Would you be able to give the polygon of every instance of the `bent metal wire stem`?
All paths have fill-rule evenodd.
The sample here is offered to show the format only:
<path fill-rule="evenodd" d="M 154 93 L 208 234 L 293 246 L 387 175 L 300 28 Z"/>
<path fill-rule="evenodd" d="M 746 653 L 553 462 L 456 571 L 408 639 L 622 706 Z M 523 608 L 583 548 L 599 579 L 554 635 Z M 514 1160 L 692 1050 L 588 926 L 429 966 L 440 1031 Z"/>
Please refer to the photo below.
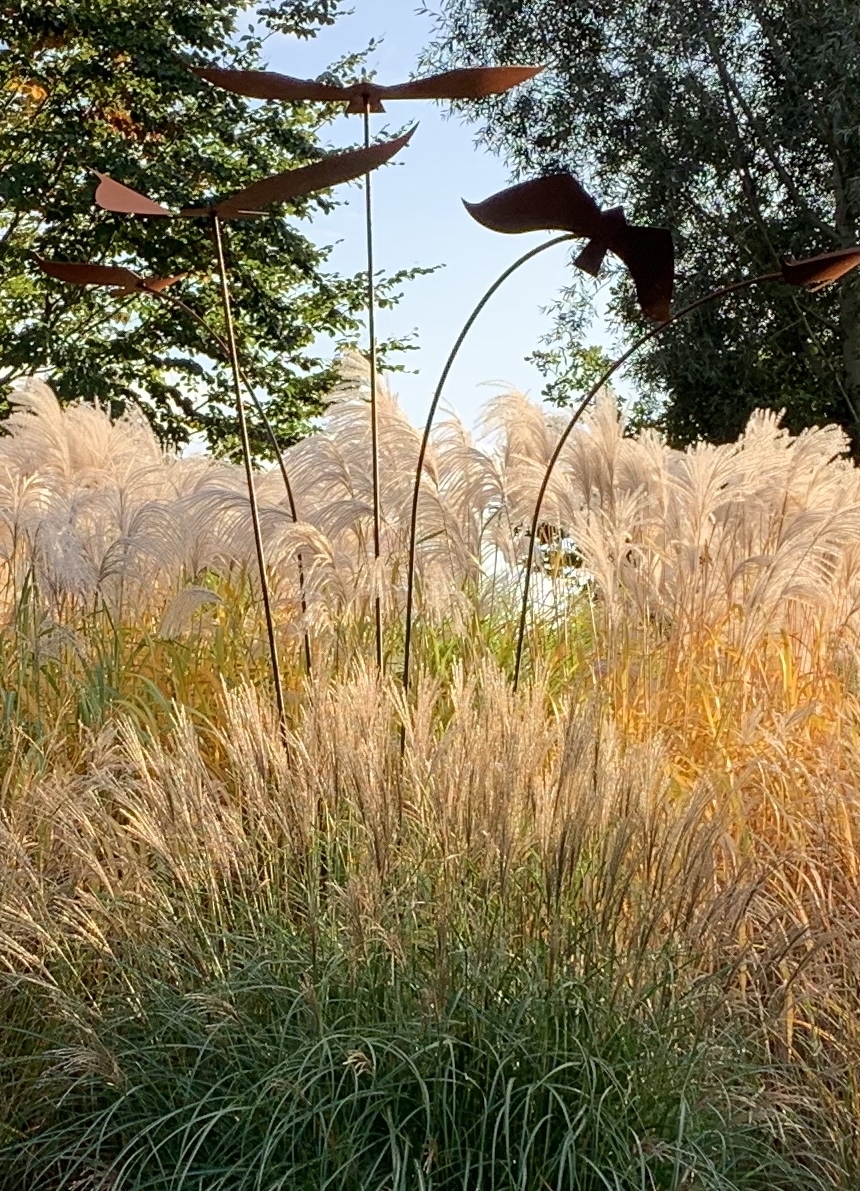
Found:
<path fill-rule="evenodd" d="M 851 247 L 837 250 L 802 260 L 785 259 L 779 272 L 767 273 L 723 286 L 682 308 L 669 318 L 642 335 L 608 368 L 582 399 L 560 437 L 547 465 L 538 493 L 531 522 L 518 630 L 513 686 L 515 693 L 519 685 L 529 603 L 530 583 L 534 562 L 534 553 L 543 502 L 555 467 L 572 432 L 592 401 L 618 370 L 645 345 L 697 310 L 730 294 L 768 282 L 781 282 L 814 292 L 833 282 L 860 264 L 860 247 Z"/>
<path fill-rule="evenodd" d="M 231 360 L 228 344 L 199 312 L 171 291 L 171 287 L 187 275 L 181 274 L 166 278 L 140 277 L 127 268 L 86 263 L 49 261 L 34 256 L 37 266 L 47 275 L 70 284 L 81 285 L 97 285 L 109 289 L 113 297 L 144 295 L 153 296 L 169 303 L 199 325 L 209 338 L 221 351 L 229 364 Z M 293 523 L 298 524 L 297 507 L 285 460 L 270 420 L 245 372 L 240 368 L 242 380 L 262 422 L 281 474 Z M 296 554 L 302 615 L 306 618 L 307 608 L 303 559 L 300 551 Z M 306 626 L 303 636 L 306 673 L 312 673 L 312 653 L 309 633 Z"/>
<path fill-rule="evenodd" d="M 281 732 L 285 740 L 287 736 L 286 713 L 268 579 L 253 478 L 253 468 L 244 407 L 239 363 L 231 308 L 221 224 L 225 220 L 259 218 L 271 204 L 286 202 L 357 178 L 389 160 L 407 144 L 412 135 L 411 131 L 403 136 L 369 148 L 333 154 L 311 165 L 290 169 L 257 181 L 222 200 L 200 207 L 190 207 L 174 212 L 102 173 L 94 199 L 103 209 L 127 215 L 178 219 L 206 219 L 215 242 L 228 346 L 233 374 L 241 441 L 270 652 L 271 667 Z"/>
<path fill-rule="evenodd" d="M 242 388 L 243 388 L 233 321 L 221 222 L 217 212 L 212 212 L 211 223 L 219 272 L 226 336 L 233 376 L 236 404 L 254 539 L 261 577 L 261 588 L 279 721 L 282 732 L 286 734 L 287 725 L 286 712 L 269 585 L 267 577 L 265 554 L 255 487 L 252 458 Z"/>
<path fill-rule="evenodd" d="M 461 68 L 391 86 L 383 86 L 367 78 L 346 86 L 286 76 L 276 72 L 214 68 L 193 68 L 194 74 L 216 86 L 245 97 L 293 102 L 344 102 L 347 113 L 363 115 L 365 151 L 370 147 L 370 114 L 385 112 L 383 100 L 475 100 L 503 93 L 539 74 L 543 67 L 527 66 L 494 66 Z M 370 397 L 373 543 L 375 572 L 374 585 L 378 583 L 382 520 L 379 459 L 378 370 L 376 331 L 376 300 L 374 266 L 374 235 L 371 176 L 369 170 L 365 176 L 366 268 L 370 381 Z M 374 597 L 376 668 L 381 672 L 383 665 L 383 638 L 380 594 L 376 589 Z"/>
<path fill-rule="evenodd" d="M 405 620 L 404 655 L 402 682 L 404 693 L 408 693 L 410 676 L 411 646 L 413 631 L 418 511 L 421 481 L 433 423 L 445 384 L 460 350 L 472 327 L 488 303 L 510 276 L 535 257 L 551 248 L 575 238 L 573 234 L 568 233 L 557 237 L 530 250 L 511 265 L 495 280 L 476 305 L 463 327 L 445 363 L 430 405 L 417 460 L 411 507 L 409 549 L 407 568 L 407 588 Z"/>

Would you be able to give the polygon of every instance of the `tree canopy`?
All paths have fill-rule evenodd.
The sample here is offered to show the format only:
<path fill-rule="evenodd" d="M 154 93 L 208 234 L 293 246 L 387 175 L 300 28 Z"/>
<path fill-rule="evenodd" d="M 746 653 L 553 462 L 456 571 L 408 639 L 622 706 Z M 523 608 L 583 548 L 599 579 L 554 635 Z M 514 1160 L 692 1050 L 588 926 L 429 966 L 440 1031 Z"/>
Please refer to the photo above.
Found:
<path fill-rule="evenodd" d="M 783 254 L 803 255 L 857 243 L 860 206 L 860 9 L 855 0 L 506 0 L 442 0 L 436 41 L 426 57 L 432 66 L 525 61 L 546 63 L 547 69 L 530 89 L 485 103 L 483 140 L 509 157 L 519 175 L 571 169 L 608 205 L 623 204 L 631 220 L 671 226 L 679 255 L 676 308 L 742 276 L 775 270 Z M 658 421 L 676 444 L 704 438 L 722 442 L 737 436 L 754 407 L 784 408 L 792 430 L 823 422 L 840 422 L 860 445 L 860 281 L 853 276 L 816 296 L 777 286 L 757 288 L 710 306 L 661 337 L 639 361 L 640 418 Z M 612 284 L 610 310 L 630 332 L 642 328 L 629 285 L 619 272 Z M 582 323 L 582 286 L 569 293 L 565 316 L 577 331 Z M 572 373 L 581 377 L 581 352 Z"/>
<path fill-rule="evenodd" d="M 8 0 L 0 9 L 0 385 L 30 371 L 46 372 L 61 399 L 99 400 L 118 413 L 131 401 L 142 406 L 163 438 L 180 444 L 193 431 L 204 431 L 211 444 L 229 445 L 234 427 L 229 376 L 220 356 L 196 324 L 161 301 L 136 295 L 119 303 L 103 289 L 76 289 L 42 276 L 31 254 L 54 259 L 126 264 L 149 276 L 187 272 L 181 296 L 217 326 L 221 317 L 212 243 L 196 221 L 140 221 L 94 210 L 92 169 L 99 169 L 174 208 L 228 194 L 257 178 L 321 158 L 320 130 L 339 110 L 307 105 L 254 104 L 197 79 L 187 67 L 215 62 L 246 68 L 259 67 L 266 37 L 273 31 L 307 37 L 334 21 L 341 0 L 276 0 L 256 7 L 234 0 Z M 297 201 L 271 218 L 230 226 L 237 331 L 247 373 L 265 401 L 279 436 L 293 440 L 332 383 L 331 368 L 318 356 L 318 335 L 353 340 L 365 294 L 363 278 L 340 278 L 326 270 L 327 251 L 304 236 L 296 219 L 330 207 L 333 198 L 323 195 Z M 399 279 L 382 284 L 383 301 Z"/>

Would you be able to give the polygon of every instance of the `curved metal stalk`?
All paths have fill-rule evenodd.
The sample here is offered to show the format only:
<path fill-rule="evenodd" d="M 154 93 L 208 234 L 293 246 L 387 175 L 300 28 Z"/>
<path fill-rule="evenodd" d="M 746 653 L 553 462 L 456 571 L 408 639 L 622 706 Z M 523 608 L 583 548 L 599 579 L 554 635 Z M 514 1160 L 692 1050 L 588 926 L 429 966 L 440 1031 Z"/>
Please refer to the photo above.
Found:
<path fill-rule="evenodd" d="M 283 481 L 293 523 L 298 523 L 297 506 L 283 455 L 273 428 L 262 405 L 244 371 L 240 365 L 240 375 L 247 391 L 262 421 L 277 462 Z M 202 328 L 221 349 L 228 361 L 233 362 L 228 344 L 209 324 L 202 315 L 182 299 L 166 291 L 144 290 L 143 292 L 167 301 L 182 311 Z M 307 606 L 303 560 L 301 552 L 297 552 L 296 556 L 298 571 L 301 606 L 303 615 L 307 614 Z M 312 655 L 309 635 L 306 629 L 303 636 L 306 671 L 310 676 L 312 672 Z"/>
<path fill-rule="evenodd" d="M 557 461 L 573 430 L 593 399 L 619 369 L 643 346 L 661 334 L 670 327 L 696 310 L 729 294 L 766 282 L 784 280 L 783 273 L 777 272 L 754 277 L 722 287 L 680 309 L 672 317 L 653 328 L 639 338 L 610 366 L 590 389 L 577 407 L 558 441 L 547 466 L 538 494 L 531 523 L 517 642 L 513 687 L 514 691 L 518 689 L 528 610 L 530 583 L 533 568 L 534 548 L 543 501 Z"/>
<path fill-rule="evenodd" d="M 381 506 L 380 495 L 377 354 L 376 350 L 375 311 L 374 244 L 373 229 L 371 175 L 369 171 L 365 176 L 365 202 L 367 258 L 367 290 L 370 378 L 370 393 L 372 472 L 373 538 L 375 570 L 374 585 L 378 582 L 379 560 L 381 556 Z M 381 672 L 383 663 L 381 605 L 379 591 L 374 596 L 374 610 L 377 668 Z M 370 149 L 370 100 L 365 98 L 363 111 L 365 148 Z"/>
<path fill-rule="evenodd" d="M 418 456 L 411 511 L 409 551 L 407 570 L 407 591 L 405 621 L 403 684 L 404 692 L 408 692 L 409 685 L 417 541 L 417 525 L 420 485 L 433 422 L 442 393 L 455 360 L 471 328 L 490 300 L 510 276 L 537 255 L 563 242 L 576 238 L 571 234 L 564 234 L 534 248 L 522 256 L 504 271 L 483 295 L 463 327 L 447 359 L 431 402 Z"/>
<path fill-rule="evenodd" d="M 261 587 L 270 653 L 273 680 L 281 732 L 286 737 L 287 727 L 285 706 L 265 558 L 254 480 L 251 452 L 242 389 L 242 382 L 235 337 L 220 220 L 216 212 L 211 219 L 219 269 L 226 334 L 226 340 L 232 367 L 241 441 L 248 491 L 254 538 L 260 574 Z"/>

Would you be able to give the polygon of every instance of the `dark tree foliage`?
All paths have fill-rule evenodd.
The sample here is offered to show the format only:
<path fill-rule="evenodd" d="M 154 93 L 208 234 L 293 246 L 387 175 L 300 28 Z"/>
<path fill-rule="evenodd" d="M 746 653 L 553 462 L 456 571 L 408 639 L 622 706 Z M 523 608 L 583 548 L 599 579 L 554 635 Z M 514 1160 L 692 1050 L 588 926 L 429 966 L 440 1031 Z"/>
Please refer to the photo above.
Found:
<path fill-rule="evenodd" d="M 47 374 L 62 399 L 98 400 L 117 414 L 132 400 L 143 407 L 163 439 L 181 444 L 193 430 L 205 432 L 211 445 L 226 449 L 234 442 L 231 386 L 222 360 L 195 324 L 160 300 L 135 296 L 119 303 L 104 290 L 71 288 L 45 278 L 32 262 L 32 252 L 51 258 L 127 264 L 147 275 L 189 272 L 181 297 L 220 326 L 219 295 L 211 240 L 201 222 L 128 219 L 93 209 L 94 167 L 175 208 L 227 194 L 262 176 L 320 159 L 319 131 L 336 113 L 316 106 L 254 105 L 196 79 L 186 66 L 215 62 L 247 68 L 260 66 L 264 39 L 270 30 L 308 37 L 335 19 L 340 0 L 283 0 L 253 9 L 238 0 L 8 0 L 0 8 L 0 392 L 15 377 L 38 370 Z M 246 367 L 283 442 L 296 438 L 332 383 L 331 369 L 316 354 L 317 335 L 354 340 L 364 299 L 364 281 L 333 276 L 326 269 L 327 251 L 306 239 L 296 218 L 331 208 L 332 196 L 300 200 L 272 218 L 231 225 L 229 233 L 239 339 Z M 385 300 L 400 277 L 382 285 Z"/>
<path fill-rule="evenodd" d="M 723 283 L 778 268 L 779 259 L 857 243 L 860 214 L 860 6 L 853 0 L 533 0 L 443 0 L 436 42 L 428 53 L 428 64 L 439 65 L 531 61 L 549 67 L 531 88 L 485 104 L 484 140 L 507 155 L 520 175 L 569 168 L 606 203 L 623 203 L 632 220 L 670 225 L 679 251 L 676 308 Z M 776 286 L 750 291 L 707 309 L 666 334 L 639 362 L 640 416 L 660 422 L 674 442 L 734 439 L 755 407 L 785 408 L 791 430 L 823 422 L 840 422 L 860 444 L 860 280 L 854 276 L 815 297 Z M 642 328 L 627 281 L 619 277 L 612 289 L 611 308 L 630 334 Z M 565 311 L 576 327 L 581 292 L 572 289 Z"/>

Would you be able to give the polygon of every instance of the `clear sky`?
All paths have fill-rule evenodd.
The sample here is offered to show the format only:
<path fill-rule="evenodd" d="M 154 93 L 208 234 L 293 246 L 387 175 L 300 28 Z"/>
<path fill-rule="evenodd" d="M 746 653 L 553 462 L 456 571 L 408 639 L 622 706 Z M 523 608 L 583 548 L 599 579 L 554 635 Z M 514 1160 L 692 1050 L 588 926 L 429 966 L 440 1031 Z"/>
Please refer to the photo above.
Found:
<path fill-rule="evenodd" d="M 504 162 L 475 145 L 475 128 L 445 114 L 445 106 L 434 102 L 390 102 L 386 116 L 375 116 L 375 133 L 420 123 L 411 143 L 396 162 L 374 176 L 377 265 L 387 272 L 415 265 L 445 265 L 438 272 L 408 284 L 399 307 L 379 313 L 378 338 L 418 333 L 419 350 L 403 358 L 418 375 L 396 375 L 391 382 L 410 418 L 422 421 L 445 357 L 477 300 L 500 272 L 524 252 L 552 236 L 546 233 L 505 237 L 482 228 L 466 214 L 460 199 L 480 200 L 507 185 L 512 177 Z M 561 246 L 532 261 L 493 300 L 460 356 L 446 389 L 446 399 L 469 423 L 494 390 L 491 382 L 517 387 L 538 399 L 542 385 L 538 371 L 523 361 L 551 322 L 545 310 L 566 280 L 570 254 Z M 404 82 L 415 70 L 421 51 L 432 34 L 432 18 L 420 13 L 415 0 L 352 0 L 353 11 L 310 42 L 275 36 L 266 44 L 270 68 L 298 77 L 314 77 L 343 55 L 365 48 L 372 39 L 380 43 L 368 60 L 380 82 Z M 363 191 L 356 185 L 340 192 L 348 200 L 331 215 L 317 217 L 308 230 L 321 243 L 337 243 L 331 265 L 338 272 L 360 271 L 365 260 Z M 343 116 L 329 130 L 330 143 L 337 148 L 361 140 L 361 118 Z M 596 328 L 594 338 L 603 342 L 606 335 Z"/>

